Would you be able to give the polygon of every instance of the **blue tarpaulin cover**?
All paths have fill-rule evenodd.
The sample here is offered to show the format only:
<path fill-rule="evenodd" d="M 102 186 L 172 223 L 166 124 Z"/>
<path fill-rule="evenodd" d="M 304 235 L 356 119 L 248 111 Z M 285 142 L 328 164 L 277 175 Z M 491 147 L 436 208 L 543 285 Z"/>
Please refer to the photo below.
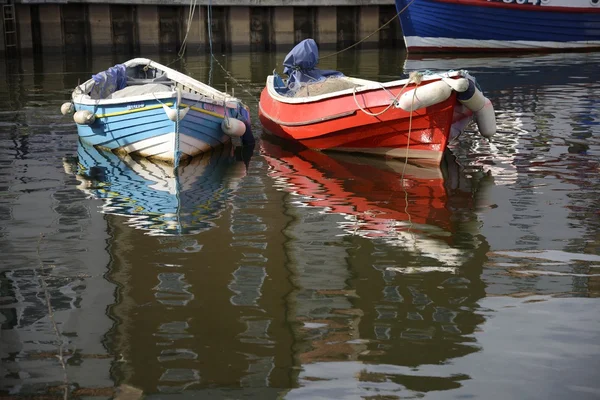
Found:
<path fill-rule="evenodd" d="M 315 41 L 309 38 L 304 40 L 296 45 L 286 56 L 283 63 L 284 67 L 284 73 L 289 76 L 287 84 L 288 88 L 292 89 L 299 84 L 317 82 L 324 80 L 329 77 L 340 77 L 344 76 L 341 72 L 332 70 L 321 70 L 316 67 L 319 61 L 318 47 Z"/>
<path fill-rule="evenodd" d="M 95 84 L 90 93 L 90 96 L 95 99 L 104 99 L 116 91 L 122 89 L 127 86 L 127 81 L 126 66 L 123 64 L 118 64 L 113 67 L 92 76 Z"/>

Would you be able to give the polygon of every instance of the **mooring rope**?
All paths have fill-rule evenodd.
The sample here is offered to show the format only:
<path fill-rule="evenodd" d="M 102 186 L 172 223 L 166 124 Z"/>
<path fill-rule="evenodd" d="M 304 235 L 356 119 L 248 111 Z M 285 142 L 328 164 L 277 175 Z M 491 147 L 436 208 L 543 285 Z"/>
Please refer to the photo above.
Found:
<path fill-rule="evenodd" d="M 257 103 L 259 102 L 259 98 L 255 95 L 245 88 L 245 86 L 238 81 L 213 55 L 212 57 L 217 64 L 223 71 L 229 79 L 230 79 L 238 86 L 247 94 L 253 98 Z"/>
<path fill-rule="evenodd" d="M 209 0 L 207 8 L 207 23 L 209 42 L 210 56 L 210 63 L 209 72 L 208 85 L 212 87 L 212 75 L 213 63 L 213 59 L 215 59 L 213 51 L 212 30 L 212 0 Z"/>
<path fill-rule="evenodd" d="M 184 56 L 187 46 L 187 41 L 190 30 L 192 25 L 193 19 L 197 5 L 197 0 L 190 0 L 190 7 L 189 9 L 187 22 L 186 31 L 184 38 L 183 38 L 181 47 L 178 53 L 179 59 L 180 59 Z"/>
<path fill-rule="evenodd" d="M 408 192 L 404 180 L 406 168 L 408 161 L 409 152 L 411 136 L 412 128 L 413 108 L 416 95 L 416 89 L 420 83 L 420 79 L 413 92 L 411 103 L 411 110 L 409 116 L 409 127 L 407 135 L 407 140 L 405 156 L 405 160 L 402 171 L 400 181 L 401 181 L 404 193 L 405 206 L 404 211 L 408 218 L 409 227 L 408 230 L 409 234 L 412 227 L 412 221 L 410 213 L 408 211 Z"/>
<path fill-rule="evenodd" d="M 229 79 L 242 89 L 247 94 L 253 98 L 258 104 L 259 98 L 247 89 L 246 86 L 239 82 L 218 60 L 214 55 L 212 33 L 212 0 L 209 0 L 207 7 L 207 27 L 209 43 L 210 59 L 208 85 L 212 87 L 213 61 L 217 63 L 217 64 Z M 322 59 L 334 56 L 344 52 L 356 46 L 365 41 L 386 27 L 402 14 L 415 0 L 411 0 L 408 4 L 399 11 L 389 20 L 367 36 L 353 44 L 339 51 L 320 57 Z M 177 59 L 167 65 L 169 65 L 177 61 L 182 58 L 185 52 L 187 40 L 191 24 L 197 4 L 197 0 L 190 0 L 190 10 L 188 16 L 188 24 L 185 36 Z"/>
<path fill-rule="evenodd" d="M 411 0 L 408 4 L 389 20 L 384 24 L 382 25 L 376 30 L 357 42 L 343 49 L 333 53 L 323 56 L 319 57 L 322 61 L 322 59 L 334 56 L 344 52 L 354 47 L 370 38 L 372 36 L 380 31 L 388 25 L 403 13 L 415 0 Z"/>
<path fill-rule="evenodd" d="M 180 116 L 179 109 L 181 101 L 181 89 L 176 87 L 177 94 L 175 104 L 176 115 L 175 128 L 175 136 L 174 141 L 175 139 L 174 164 L 174 170 L 175 178 L 177 178 L 179 162 L 180 152 L 180 142 L 179 138 L 180 134 Z"/>
<path fill-rule="evenodd" d="M 409 116 L 409 127 L 407 135 L 407 140 L 405 156 L 405 162 L 402 171 L 400 181 L 401 179 L 404 194 L 405 206 L 404 211 L 408 218 L 408 223 L 409 225 L 407 231 L 410 235 L 413 224 L 411 216 L 408 210 L 408 192 L 405 185 L 404 180 L 405 175 L 406 167 L 408 163 L 412 126 L 413 110 L 416 97 L 416 90 L 422 81 L 423 77 L 423 74 L 416 71 L 410 72 L 409 79 L 415 82 L 415 88 L 411 101 L 411 110 Z"/>
<path fill-rule="evenodd" d="M 210 59 L 209 78 L 208 85 L 211 86 L 212 79 L 213 61 L 219 66 L 228 78 L 241 88 L 244 92 L 250 96 L 258 103 L 259 99 L 252 93 L 231 74 L 218 60 L 215 56 L 213 51 L 212 34 L 212 0 L 209 0 L 207 8 L 207 20 L 209 41 Z"/>

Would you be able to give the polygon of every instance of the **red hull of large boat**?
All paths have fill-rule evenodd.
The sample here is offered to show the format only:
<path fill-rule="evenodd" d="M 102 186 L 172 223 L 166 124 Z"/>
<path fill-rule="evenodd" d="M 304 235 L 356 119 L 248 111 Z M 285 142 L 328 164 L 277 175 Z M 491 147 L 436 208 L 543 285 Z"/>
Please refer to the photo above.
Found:
<path fill-rule="evenodd" d="M 457 101 L 455 92 L 446 100 L 432 106 L 410 112 L 394 106 L 389 107 L 393 96 L 397 96 L 403 90 L 403 84 L 395 87 L 358 92 L 355 96 L 351 93 L 310 102 L 298 103 L 282 102 L 271 96 L 267 87 L 262 91 L 259 107 L 259 117 L 264 128 L 269 132 L 282 138 L 293 139 L 310 148 L 321 150 L 334 150 L 375 154 L 398 158 L 406 158 L 438 164 L 446 147 L 451 128 L 455 106 Z M 368 115 L 364 110 L 372 114 L 380 113 L 389 108 L 379 116 Z M 409 85 L 405 90 L 409 90 L 413 86 Z"/>

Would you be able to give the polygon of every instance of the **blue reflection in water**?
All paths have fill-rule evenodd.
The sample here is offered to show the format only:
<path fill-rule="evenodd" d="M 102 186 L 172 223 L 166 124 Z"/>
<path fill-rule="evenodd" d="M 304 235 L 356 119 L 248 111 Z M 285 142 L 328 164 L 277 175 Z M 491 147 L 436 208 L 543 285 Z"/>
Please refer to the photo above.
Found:
<path fill-rule="evenodd" d="M 247 167 L 253 148 L 245 147 L 235 149 L 229 146 L 219 148 L 196 157 L 183 163 L 175 170 L 173 166 L 143 158 L 135 158 L 128 155 L 121 156 L 78 142 L 77 159 L 65 160 L 65 170 L 69 173 L 74 173 L 80 182 L 78 188 L 93 198 L 103 199 L 104 203 L 101 208 L 102 213 L 126 216 L 128 224 L 136 228 L 147 230 L 149 235 L 168 235 L 193 234 L 210 229 L 227 205 L 230 198 L 237 190 L 240 180 L 246 175 Z"/>

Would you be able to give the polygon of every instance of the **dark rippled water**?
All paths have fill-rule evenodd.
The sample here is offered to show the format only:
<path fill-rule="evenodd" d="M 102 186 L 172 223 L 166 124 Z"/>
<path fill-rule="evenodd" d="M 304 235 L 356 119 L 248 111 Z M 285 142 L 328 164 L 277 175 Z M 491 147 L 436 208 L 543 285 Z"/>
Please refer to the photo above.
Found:
<path fill-rule="evenodd" d="M 181 167 L 179 184 L 169 168 L 138 159 L 123 159 L 80 145 L 73 122 L 58 111 L 74 86 L 92 74 L 130 57 L 47 56 L 0 62 L 0 396 L 10 397 L 41 395 L 62 398 L 66 381 L 69 397 L 105 398 L 124 394 L 162 398 L 172 395 L 224 398 L 390 399 L 394 398 L 583 399 L 600 398 L 600 179 L 600 53 L 532 56 L 409 60 L 393 50 L 364 50 L 323 60 L 322 66 L 365 78 L 391 80 L 410 70 L 469 69 L 495 105 L 499 131 L 490 143 L 470 130 L 445 158 L 441 169 L 406 168 L 398 162 L 314 152 L 263 137 L 256 115 L 256 100 L 267 74 L 280 65 L 284 54 L 237 54 L 218 58 L 245 89 L 226 81 L 253 108 L 255 148 L 226 148 Z M 173 64 L 176 68 L 224 89 L 226 77 L 217 65 L 211 73 L 204 55 Z M 150 57 L 166 64 L 175 59 L 169 54 Z"/>

